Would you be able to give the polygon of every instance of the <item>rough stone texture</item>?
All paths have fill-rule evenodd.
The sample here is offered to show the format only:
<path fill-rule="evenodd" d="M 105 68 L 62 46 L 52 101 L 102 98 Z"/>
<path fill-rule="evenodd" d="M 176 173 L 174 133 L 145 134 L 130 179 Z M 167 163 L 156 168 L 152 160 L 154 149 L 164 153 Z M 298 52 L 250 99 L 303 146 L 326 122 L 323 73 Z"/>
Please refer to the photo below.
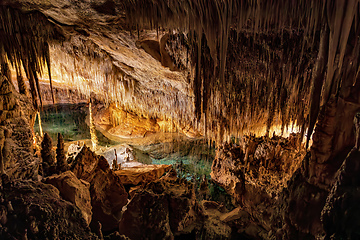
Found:
<path fill-rule="evenodd" d="M 53 149 L 53 146 L 51 138 L 48 133 L 45 133 L 43 139 L 41 143 L 41 154 L 42 162 L 43 176 L 48 176 L 54 174 L 56 171 L 55 152 Z"/>
<path fill-rule="evenodd" d="M 360 102 L 352 102 L 347 99 L 340 98 L 338 99 L 334 96 L 332 96 L 327 104 L 322 109 L 320 112 L 318 121 L 313 136 L 313 143 L 311 147 L 311 158 L 306 162 L 307 168 L 305 174 L 311 184 L 329 191 L 335 180 L 335 174 L 353 146 L 355 141 L 353 120 L 356 112 L 360 110 Z"/>
<path fill-rule="evenodd" d="M 64 172 L 68 170 L 68 165 L 65 154 L 64 145 L 64 141 L 62 136 L 61 133 L 58 133 L 58 138 L 56 152 L 56 171 L 59 173 Z"/>
<path fill-rule="evenodd" d="M 39 159 L 33 155 L 33 143 L 31 127 L 32 125 L 34 113 L 31 102 L 27 97 L 16 92 L 14 87 L 10 81 L 2 75 L 0 73 L 0 84 L 1 88 L 0 95 L 0 101 L 3 107 L 0 111 L 0 127 L 4 134 L 4 138 L 0 139 L 4 168 L 7 175 L 12 179 L 37 179 L 38 177 Z"/>
<path fill-rule="evenodd" d="M 359 229 L 360 225 L 360 219 L 357 217 L 360 213 L 359 200 L 360 202 L 360 192 L 359 188 L 360 184 L 360 179 L 359 175 L 360 167 L 359 161 L 360 157 L 360 153 L 358 149 L 354 148 L 349 154 L 337 172 L 335 182 L 326 200 L 326 203 L 322 211 L 322 220 L 324 228 L 326 232 L 326 239 L 360 239 L 360 233 Z"/>
<path fill-rule="evenodd" d="M 263 137 L 245 136 L 238 146 L 229 144 L 225 144 L 219 147 L 212 165 L 212 171 L 211 173 L 212 179 L 225 188 L 235 199 L 240 204 L 246 192 L 255 190 L 254 186 L 260 190 L 265 192 L 270 196 L 276 196 L 286 185 L 286 181 L 290 179 L 295 170 L 299 167 L 305 152 L 298 143 L 298 135 L 293 134 L 289 138 L 275 137 L 271 138 Z"/>
<path fill-rule="evenodd" d="M 281 222 L 282 228 L 284 230 L 283 234 L 289 239 L 299 239 L 303 237 L 318 236 L 322 235 L 324 232 L 320 218 L 321 214 L 321 210 L 324 206 L 326 197 L 328 192 L 309 183 L 308 183 L 301 173 L 300 168 L 292 177 L 288 184 L 288 186 L 282 193 L 279 202 L 279 207 L 276 211 L 283 212 L 283 218 Z"/>
<path fill-rule="evenodd" d="M 39 182 L 27 181 L 18 181 L 6 184 L 0 192 L 2 201 L 0 204 L 0 222 L 2 226 L 0 228 L 0 238 L 3 239 L 98 239 L 90 230 L 81 214 L 80 210 L 71 203 L 60 198 L 58 190 L 51 185 Z"/>
<path fill-rule="evenodd" d="M 180 124 L 168 119 L 155 118 L 145 117 L 133 112 L 115 106 L 115 104 L 110 104 L 110 106 L 106 107 L 100 104 L 94 108 L 94 122 L 97 128 L 102 131 L 107 131 L 105 132 L 114 137 L 127 138 L 141 138 L 150 134 L 160 132 L 175 132 L 179 131 L 189 137 L 199 137 L 201 134 L 193 128 L 191 123 L 186 123 Z"/>
<path fill-rule="evenodd" d="M 119 232 L 127 236 L 132 239 L 173 239 L 175 235 L 187 234 L 192 232 L 201 222 L 197 203 L 196 203 L 194 190 L 192 184 L 185 180 L 177 179 L 176 180 L 164 178 L 163 179 L 150 183 L 143 189 L 136 192 L 134 196 L 126 207 L 126 209 L 121 219 L 119 227 Z"/>
<path fill-rule="evenodd" d="M 65 85 L 61 83 L 53 81 L 53 92 L 54 96 L 55 104 L 72 104 L 87 103 L 89 98 L 89 97 L 86 96 L 82 94 L 75 88 L 70 89 Z M 52 95 L 49 82 L 47 81 L 42 81 L 40 82 L 41 94 L 44 107 L 45 106 L 54 104 L 52 99 Z M 57 76 L 52 76 L 55 77 Z"/>
<path fill-rule="evenodd" d="M 122 168 L 121 170 L 115 171 L 115 174 L 119 176 L 123 185 L 134 185 L 145 184 L 158 179 L 165 173 L 171 169 L 172 169 L 172 165 L 143 165 L 139 166 Z"/>
<path fill-rule="evenodd" d="M 103 231 L 107 231 L 116 229 L 121 216 L 122 207 L 127 203 L 127 194 L 122 184 L 120 179 L 110 168 L 108 163 L 104 157 L 97 155 L 93 152 L 87 146 L 83 146 L 81 149 L 73 159 L 69 161 L 71 166 L 70 169 L 77 177 L 90 183 L 91 204 L 93 211 L 93 216 L 91 226 L 94 229 L 98 221 L 103 225 Z"/>
<path fill-rule="evenodd" d="M 306 178 L 301 173 L 300 164 L 309 160 L 310 154 L 304 159 L 304 150 L 298 150 L 299 143 L 295 135 L 285 139 L 280 137 L 264 138 L 246 137 L 239 146 L 225 145 L 219 148 L 212 167 L 212 178 L 226 189 L 234 198 L 236 204 L 240 206 L 241 211 L 251 214 L 251 219 L 236 219 L 236 213 L 230 213 L 223 219 L 235 217 L 228 223 L 249 237 L 262 239 L 280 236 L 284 239 L 295 239 L 310 238 L 323 233 L 322 225 L 320 219 L 320 213 L 325 203 L 327 191 L 308 183 Z"/>
<path fill-rule="evenodd" d="M 204 217 L 203 227 L 201 232 L 197 234 L 202 237 L 199 238 L 202 239 L 231 239 L 232 234 L 232 230 L 229 225 L 226 224 L 225 221 L 221 220 L 223 214 L 225 209 L 220 205 L 215 202 L 203 201 L 202 200 L 201 205 L 203 207 Z"/>
<path fill-rule="evenodd" d="M 42 181 L 46 183 L 50 184 L 56 187 L 60 191 L 60 195 L 63 199 L 71 202 L 79 208 L 87 224 L 90 224 L 92 217 L 92 210 L 90 192 L 90 184 L 82 180 L 80 180 L 75 176 L 73 172 L 69 171 L 65 171 L 59 175 L 54 175 L 47 178 Z"/>

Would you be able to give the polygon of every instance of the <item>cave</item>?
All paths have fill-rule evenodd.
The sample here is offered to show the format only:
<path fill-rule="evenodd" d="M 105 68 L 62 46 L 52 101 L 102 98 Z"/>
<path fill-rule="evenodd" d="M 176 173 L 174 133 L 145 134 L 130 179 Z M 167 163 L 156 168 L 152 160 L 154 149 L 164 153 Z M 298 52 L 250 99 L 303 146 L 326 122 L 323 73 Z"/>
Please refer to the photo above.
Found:
<path fill-rule="evenodd" d="M 360 239 L 360 71 L 360 0 L 177 0 L 1 0 L 0 8 L 0 239 L 298 239 Z"/>

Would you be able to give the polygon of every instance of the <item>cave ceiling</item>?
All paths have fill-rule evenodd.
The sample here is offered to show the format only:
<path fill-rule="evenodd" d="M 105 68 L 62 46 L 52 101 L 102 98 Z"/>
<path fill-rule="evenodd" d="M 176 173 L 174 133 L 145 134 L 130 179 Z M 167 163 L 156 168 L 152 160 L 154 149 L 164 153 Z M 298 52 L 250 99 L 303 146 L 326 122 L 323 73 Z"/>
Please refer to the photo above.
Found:
<path fill-rule="evenodd" d="M 360 0 L 296 1 L 279 0 L 275 1 L 195 0 L 170 1 L 154 0 L 107 0 L 103 1 L 87 0 L 76 1 L 40 0 L 6 0 L 1 2 L 1 39 L 0 44 L 2 71 L 9 62 L 19 75 L 23 71 L 29 80 L 34 106 L 40 98 L 38 82 L 47 80 L 51 73 L 51 81 L 73 88 L 77 88 L 89 97 L 93 94 L 101 95 L 106 102 L 113 102 L 127 109 L 146 116 L 173 119 L 179 123 L 192 125 L 209 138 L 220 141 L 239 135 L 248 130 L 265 126 L 268 132 L 272 130 L 271 126 L 285 127 L 296 123 L 304 134 L 307 128 L 312 132 L 321 107 L 327 103 L 331 95 L 359 105 L 359 69 Z"/>

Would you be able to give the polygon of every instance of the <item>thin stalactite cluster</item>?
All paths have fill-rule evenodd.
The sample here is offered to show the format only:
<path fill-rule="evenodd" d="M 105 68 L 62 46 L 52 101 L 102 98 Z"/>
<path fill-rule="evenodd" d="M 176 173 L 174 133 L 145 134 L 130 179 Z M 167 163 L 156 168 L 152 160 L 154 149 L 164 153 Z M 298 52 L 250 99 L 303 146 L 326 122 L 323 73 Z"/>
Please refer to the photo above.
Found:
<path fill-rule="evenodd" d="M 50 64 L 49 41 L 54 39 L 55 30 L 53 25 L 49 23 L 49 22 L 43 14 L 36 12 L 22 13 L 21 11 L 5 6 L 0 6 L 0 60 L 2 72 L 6 72 L 9 67 L 9 63 L 14 68 L 19 79 L 22 79 L 22 72 L 24 71 L 29 82 L 32 97 L 34 106 L 37 110 L 39 107 L 38 98 L 42 106 L 42 99 L 40 93 L 39 79 L 43 72 L 45 66 L 47 66 L 50 82 L 50 86 L 52 87 Z"/>
<path fill-rule="evenodd" d="M 195 47 L 197 56 L 195 60 L 196 75 L 193 80 L 196 114 L 198 122 L 205 113 L 214 109 L 225 109 L 228 98 L 223 93 L 238 83 L 232 84 L 230 79 L 225 76 L 230 61 L 228 57 L 231 28 L 240 33 L 244 31 L 253 34 L 255 41 L 263 34 L 270 34 L 274 31 L 283 36 L 285 32 L 302 32 L 302 39 L 290 53 L 299 52 L 298 62 L 289 67 L 284 61 L 288 58 L 286 51 L 282 53 L 280 66 L 272 68 L 271 57 L 265 56 L 272 51 L 262 51 L 263 58 L 267 58 L 268 72 L 266 81 L 275 83 L 274 90 L 266 91 L 265 98 L 270 98 L 265 111 L 268 115 L 268 126 L 273 122 L 274 111 L 278 111 L 283 119 L 283 126 L 295 117 L 303 128 L 308 128 L 308 141 L 313 130 L 320 107 L 324 105 L 332 94 L 339 95 L 343 86 L 358 82 L 359 57 L 358 44 L 359 35 L 360 5 L 358 0 L 338 0 L 318 1 L 304 0 L 294 1 L 280 0 L 276 1 L 258 0 L 224 0 L 184 0 L 180 1 L 134 0 L 127 7 L 127 19 L 137 28 L 147 27 L 154 28 L 163 27 L 196 34 L 197 38 Z M 319 34 L 326 45 L 325 51 L 319 51 L 315 68 L 307 72 L 302 67 L 305 63 L 304 55 L 309 49 L 319 45 Z M 311 91 L 310 102 L 304 104 L 299 101 L 288 101 L 285 105 L 283 98 L 295 94 L 304 95 L 301 91 Z M 203 46 L 204 38 L 210 53 L 213 69 L 207 64 L 202 64 Z M 223 124 L 222 117 L 216 112 L 211 115 L 205 116 Z M 293 108 L 297 108 L 296 114 L 301 116 L 286 118 L 284 112 L 291 113 Z M 283 88 L 287 87 L 288 94 L 277 92 L 277 87 Z M 352 61 L 350 66 L 344 64 L 350 54 Z M 311 78 L 310 90 L 303 87 L 308 85 L 309 73 Z M 209 87 L 214 92 L 217 88 L 220 94 L 209 94 Z M 278 101 L 282 106 L 276 109 L 275 106 Z M 200 77 L 200 72 L 210 72 Z M 216 80 L 212 81 L 209 75 L 213 75 Z M 207 110 L 201 109 L 205 102 Z M 253 113 L 249 110 L 248 115 L 252 118 Z M 250 81 L 263 81 L 255 78 Z M 351 75 L 344 73 L 351 71 Z M 236 117 L 233 112 L 231 118 Z M 353 46 L 353 51 L 348 50 Z M 204 86 L 210 83 L 210 87 Z M 258 97 L 264 97 L 261 93 Z"/>
<path fill-rule="evenodd" d="M 64 51 L 63 55 L 56 54 L 56 58 L 63 74 L 68 74 L 78 88 L 90 96 L 92 89 L 96 88 L 105 93 L 106 101 L 116 102 L 124 107 L 144 115 L 172 118 L 181 123 L 189 122 L 200 130 L 209 138 L 221 142 L 232 136 L 240 136 L 244 131 L 266 125 L 268 134 L 274 126 L 281 125 L 282 131 L 289 125 L 295 124 L 301 127 L 303 135 L 308 128 L 308 140 L 315 125 L 321 106 L 325 105 L 331 95 L 354 101 L 359 101 L 355 96 L 359 89 L 359 65 L 360 7 L 359 0 L 332 0 L 322 1 L 300 0 L 296 1 L 280 0 L 182 0 L 178 1 L 146 0 L 129 0 L 119 2 L 113 1 L 114 11 L 105 11 L 106 6 L 90 4 L 92 8 L 101 14 L 114 16 L 105 32 L 95 26 L 92 30 L 90 24 L 75 26 L 74 30 L 79 33 L 87 33 L 74 42 L 69 37 L 60 47 L 54 46 L 55 52 Z M 139 35 L 141 29 L 167 30 L 170 35 L 166 48 L 178 69 L 187 76 L 192 93 L 182 92 L 166 83 L 151 89 L 141 82 L 144 78 L 143 72 L 133 71 L 132 67 L 118 61 L 113 53 L 108 52 L 104 40 L 115 40 L 105 34 L 112 29 L 124 31 L 130 30 L 131 39 L 135 38 L 132 33 L 137 29 Z M 33 99 L 38 97 L 38 77 L 44 65 L 50 65 L 49 44 L 54 38 L 53 27 L 38 13 L 28 13 L 22 15 L 19 11 L 1 7 L 1 30 L 5 37 L 0 41 L 3 73 L 7 69 L 6 64 L 7 60 L 14 65 L 19 74 L 22 65 L 29 80 Z M 78 72 L 82 79 L 76 79 L 73 75 Z M 69 65 L 63 66 L 60 59 L 64 59 Z"/>

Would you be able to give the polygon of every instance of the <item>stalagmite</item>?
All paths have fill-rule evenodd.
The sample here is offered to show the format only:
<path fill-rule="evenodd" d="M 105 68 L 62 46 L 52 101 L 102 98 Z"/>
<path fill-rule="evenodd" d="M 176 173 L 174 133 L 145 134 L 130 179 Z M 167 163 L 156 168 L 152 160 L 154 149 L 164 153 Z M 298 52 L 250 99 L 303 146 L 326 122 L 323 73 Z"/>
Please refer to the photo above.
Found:
<path fill-rule="evenodd" d="M 355 131 L 355 150 L 356 148 L 359 152 L 360 150 L 360 112 L 359 112 L 355 115 L 354 119 Z"/>
<path fill-rule="evenodd" d="M 56 152 L 56 156 L 57 172 L 59 173 L 67 171 L 69 166 L 68 165 L 65 154 L 64 143 L 63 137 L 61 133 L 58 133 L 58 138 Z"/>
<path fill-rule="evenodd" d="M 41 143 L 41 150 L 42 166 L 43 172 L 45 176 L 52 175 L 55 171 L 56 167 L 55 162 L 55 156 L 52 147 L 53 147 L 51 138 L 50 137 L 48 133 L 45 133 L 43 139 Z"/>
<path fill-rule="evenodd" d="M 95 127 L 94 122 L 92 111 L 92 107 L 91 100 L 89 102 L 89 117 L 90 127 L 90 131 L 92 146 L 93 151 L 96 151 L 97 149 L 98 140 L 96 135 L 96 131 Z"/>

